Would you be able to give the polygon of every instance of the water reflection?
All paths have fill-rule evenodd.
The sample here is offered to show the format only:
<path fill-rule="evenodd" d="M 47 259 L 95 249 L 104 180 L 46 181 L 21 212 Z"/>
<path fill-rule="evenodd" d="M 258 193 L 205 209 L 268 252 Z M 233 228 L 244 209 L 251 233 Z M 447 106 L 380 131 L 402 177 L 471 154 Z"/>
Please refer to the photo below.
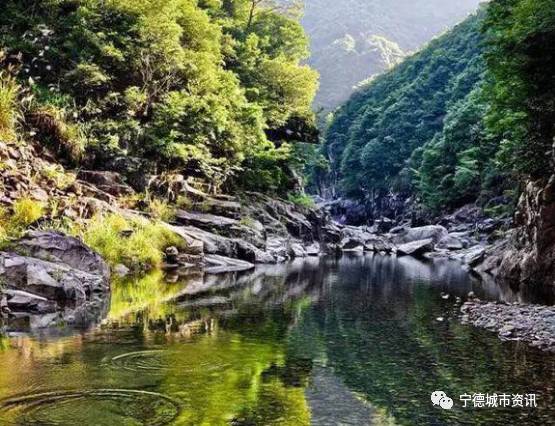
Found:
<path fill-rule="evenodd" d="M 373 256 L 354 256 L 341 258 L 316 258 L 261 268 L 251 272 L 212 276 L 193 275 L 183 282 L 166 283 L 161 272 L 115 284 L 109 313 L 100 326 L 90 331 L 63 337 L 21 335 L 0 341 L 0 419 L 7 424 L 83 424 L 270 425 L 403 424 L 410 425 L 459 424 L 548 424 L 555 418 L 554 401 L 555 358 L 522 345 L 499 342 L 494 334 L 460 325 L 456 319 L 459 303 L 471 290 L 482 298 L 512 300 L 524 297 L 473 278 L 455 264 L 444 261 L 424 263 L 414 259 Z M 536 410 L 502 409 L 464 410 L 458 404 L 449 413 L 431 407 L 429 394 L 439 388 L 456 398 L 463 393 L 538 393 L 540 403 Z"/>

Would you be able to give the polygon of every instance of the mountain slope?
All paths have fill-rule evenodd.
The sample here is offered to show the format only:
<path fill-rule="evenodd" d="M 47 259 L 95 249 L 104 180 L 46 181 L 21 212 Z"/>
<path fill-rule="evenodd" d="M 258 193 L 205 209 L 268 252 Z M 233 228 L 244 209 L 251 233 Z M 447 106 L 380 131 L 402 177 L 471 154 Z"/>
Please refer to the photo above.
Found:
<path fill-rule="evenodd" d="M 338 110 L 328 130 L 324 150 L 331 162 L 333 178 L 339 182 L 341 191 L 348 196 L 365 200 L 390 191 L 401 192 L 411 192 L 410 169 L 419 166 L 408 162 L 416 150 L 439 138 L 444 130 L 445 119 L 450 109 L 480 86 L 485 68 L 482 56 L 482 36 L 479 30 L 482 18 L 480 13 L 469 18 L 449 33 L 433 41 L 424 50 L 409 58 L 390 72 L 377 78 L 370 84 L 353 95 L 349 101 Z M 420 158 L 414 158 L 417 164 Z"/>
<path fill-rule="evenodd" d="M 478 6 L 480 0 L 461 0 L 455 1 L 433 0 L 394 0 L 386 2 L 375 0 L 305 0 L 305 11 L 302 23 L 310 38 L 312 56 L 308 62 L 321 73 L 321 87 L 315 102 L 316 106 L 330 111 L 348 99 L 354 88 L 361 82 L 388 69 L 399 62 L 407 54 L 420 48 L 423 44 L 463 19 Z"/>

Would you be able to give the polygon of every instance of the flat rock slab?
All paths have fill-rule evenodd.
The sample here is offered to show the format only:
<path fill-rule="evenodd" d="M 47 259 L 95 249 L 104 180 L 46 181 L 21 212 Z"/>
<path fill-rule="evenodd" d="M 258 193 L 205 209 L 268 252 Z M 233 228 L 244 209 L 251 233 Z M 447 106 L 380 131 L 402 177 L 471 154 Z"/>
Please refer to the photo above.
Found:
<path fill-rule="evenodd" d="M 202 229 L 221 228 L 225 228 L 233 226 L 239 223 L 237 220 L 211 214 L 187 212 L 179 209 L 176 213 L 176 220 L 181 224 L 187 226 L 194 226 Z"/>
<path fill-rule="evenodd" d="M 239 260 L 217 255 L 206 255 L 205 258 L 205 263 L 206 265 L 205 272 L 209 274 L 217 274 L 224 273 L 245 271 L 249 270 L 254 269 L 255 265 L 251 263 L 245 261 Z"/>
<path fill-rule="evenodd" d="M 555 307 L 549 306 L 510 304 L 476 301 L 468 301 L 461 308 L 462 315 L 461 320 L 464 324 L 469 324 L 492 331 L 497 333 L 502 340 L 512 340 L 521 341 L 545 351 L 555 353 Z"/>

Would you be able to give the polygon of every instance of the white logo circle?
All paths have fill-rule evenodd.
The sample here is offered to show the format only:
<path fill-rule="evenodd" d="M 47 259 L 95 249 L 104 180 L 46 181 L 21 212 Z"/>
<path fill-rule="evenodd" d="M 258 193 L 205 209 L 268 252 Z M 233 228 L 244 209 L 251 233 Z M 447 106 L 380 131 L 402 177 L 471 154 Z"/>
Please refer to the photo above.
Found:
<path fill-rule="evenodd" d="M 446 395 L 445 392 L 441 391 L 436 391 L 431 394 L 431 400 L 434 406 L 439 405 L 442 409 L 447 410 L 453 409 L 452 408 L 454 404 L 453 400 Z"/>

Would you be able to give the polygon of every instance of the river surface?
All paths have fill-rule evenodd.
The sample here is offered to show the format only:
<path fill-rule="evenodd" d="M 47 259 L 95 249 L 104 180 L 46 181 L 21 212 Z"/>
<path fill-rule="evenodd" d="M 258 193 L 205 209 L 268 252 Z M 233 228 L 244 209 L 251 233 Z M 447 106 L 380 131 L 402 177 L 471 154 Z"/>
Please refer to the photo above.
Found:
<path fill-rule="evenodd" d="M 540 425 L 555 425 L 555 357 L 515 342 L 501 342 L 493 333 L 460 324 L 457 319 L 460 303 L 471 290 L 484 299 L 513 301 L 523 297 L 470 277 L 458 264 L 442 261 L 426 264 L 411 258 L 373 256 L 309 259 L 279 266 L 261 267 L 250 273 L 210 276 L 194 275 L 171 284 L 158 271 L 144 278 L 115 283 L 107 317 L 88 331 L 72 331 L 63 326 L 38 334 L 11 334 L 0 339 L 0 425 L 76 425 L 80 426 L 181 425 Z M 474 394 L 537 394 L 537 408 L 463 408 L 459 395 Z M 453 410 L 443 410 L 431 403 L 430 394 L 441 389 L 454 400 Z"/>

